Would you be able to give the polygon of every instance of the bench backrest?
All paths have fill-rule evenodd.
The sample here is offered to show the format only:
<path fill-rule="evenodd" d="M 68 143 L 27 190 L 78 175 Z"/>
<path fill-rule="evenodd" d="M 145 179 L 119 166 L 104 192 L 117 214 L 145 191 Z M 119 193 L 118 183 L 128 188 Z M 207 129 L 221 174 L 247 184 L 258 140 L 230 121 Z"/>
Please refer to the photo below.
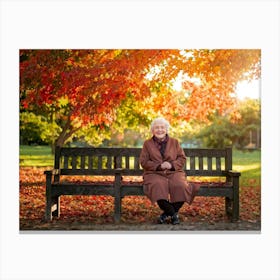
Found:
<path fill-rule="evenodd" d="M 60 169 L 60 175 L 115 175 L 115 168 L 122 168 L 122 174 L 125 175 L 136 176 L 140 176 L 144 173 L 140 165 L 139 160 L 141 148 L 65 148 L 57 147 L 55 153 L 55 158 L 54 169 Z M 232 169 L 232 148 L 218 149 L 195 149 L 183 148 L 187 158 L 184 170 L 188 176 L 222 176 L 225 171 Z"/>

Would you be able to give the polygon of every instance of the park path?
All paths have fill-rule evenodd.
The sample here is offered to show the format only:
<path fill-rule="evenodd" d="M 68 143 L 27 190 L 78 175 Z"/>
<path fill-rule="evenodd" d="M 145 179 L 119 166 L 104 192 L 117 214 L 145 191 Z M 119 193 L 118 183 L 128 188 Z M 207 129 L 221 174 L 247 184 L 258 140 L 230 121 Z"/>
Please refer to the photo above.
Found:
<path fill-rule="evenodd" d="M 217 222 L 204 222 L 200 221 L 192 222 L 184 222 L 178 225 L 165 224 L 163 225 L 149 223 L 129 224 L 125 223 L 113 224 L 97 224 L 89 223 L 69 222 L 56 220 L 51 222 L 35 222 L 21 221 L 20 228 L 21 232 L 32 231 L 78 231 L 103 232 L 112 233 L 123 232 L 132 233 L 139 232 L 156 233 L 160 232 L 175 233 L 183 233 L 206 232 L 250 232 L 259 233 L 261 229 L 261 225 L 260 221 L 256 222 L 240 221 L 233 223 L 225 221 Z"/>

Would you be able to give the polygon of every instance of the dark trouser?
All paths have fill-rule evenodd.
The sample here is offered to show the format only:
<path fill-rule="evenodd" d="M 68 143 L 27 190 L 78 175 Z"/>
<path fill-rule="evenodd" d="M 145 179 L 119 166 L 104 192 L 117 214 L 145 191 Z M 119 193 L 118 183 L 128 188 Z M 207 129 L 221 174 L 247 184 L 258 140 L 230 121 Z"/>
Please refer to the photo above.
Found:
<path fill-rule="evenodd" d="M 178 212 L 181 207 L 183 206 L 184 202 L 178 202 L 170 203 L 169 201 L 162 199 L 160 200 L 158 200 L 157 203 L 160 208 L 161 209 L 162 209 L 167 216 L 172 216 L 177 212 Z"/>

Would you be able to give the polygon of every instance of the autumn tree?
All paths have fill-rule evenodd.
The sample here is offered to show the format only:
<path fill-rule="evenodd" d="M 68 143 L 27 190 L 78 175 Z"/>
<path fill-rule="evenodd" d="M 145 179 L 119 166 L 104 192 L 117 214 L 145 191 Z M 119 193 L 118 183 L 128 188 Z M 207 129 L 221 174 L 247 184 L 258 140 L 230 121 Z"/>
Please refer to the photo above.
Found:
<path fill-rule="evenodd" d="M 65 141 L 82 130 L 94 129 L 95 133 L 115 125 L 120 127 L 125 125 L 147 123 L 153 116 L 161 114 L 171 121 L 189 121 L 193 119 L 207 121 L 209 116 L 217 111 L 222 114 L 232 106 L 235 100 L 234 91 L 237 83 L 241 80 L 254 78 L 260 76 L 260 50 L 255 50 L 20 50 L 20 92 L 21 110 L 43 115 L 51 122 L 55 122 L 60 128 L 59 135 L 56 140 L 56 145 L 63 145 Z M 172 86 L 177 77 L 182 77 L 183 89 L 176 92 Z M 121 112 L 119 108 L 127 108 L 126 112 Z"/>
<path fill-rule="evenodd" d="M 135 99 L 144 98 L 149 94 L 149 90 L 144 80 L 149 65 L 155 65 L 164 58 L 161 51 L 153 50 L 137 50 L 133 51 L 125 50 L 20 50 L 20 79 L 21 103 L 24 108 L 36 112 L 40 112 L 47 115 L 51 122 L 54 118 L 61 126 L 62 130 L 56 142 L 57 145 L 63 145 L 64 141 L 83 127 L 91 126 L 100 127 L 109 126 L 115 118 L 115 111 L 121 101 L 129 94 L 133 94 Z"/>
<path fill-rule="evenodd" d="M 238 82 L 245 80 L 249 81 L 260 77 L 260 50 L 181 50 L 179 58 L 172 56 L 160 67 L 155 68 L 151 75 L 150 88 L 152 88 L 152 95 L 145 100 L 146 108 L 150 108 L 150 111 L 162 112 L 170 118 L 175 118 L 179 120 L 193 120 L 208 121 L 208 117 L 215 113 L 224 114 L 235 105 L 236 99 L 235 91 Z M 183 89 L 179 92 L 172 88 L 175 77 L 181 77 Z M 171 109 L 176 108 L 176 110 Z"/>

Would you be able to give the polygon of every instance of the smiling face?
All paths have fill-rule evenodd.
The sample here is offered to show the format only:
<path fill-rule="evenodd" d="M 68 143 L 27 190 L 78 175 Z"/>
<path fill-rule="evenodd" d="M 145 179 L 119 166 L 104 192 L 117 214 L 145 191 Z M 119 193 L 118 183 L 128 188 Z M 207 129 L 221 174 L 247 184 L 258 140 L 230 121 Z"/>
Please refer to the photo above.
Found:
<path fill-rule="evenodd" d="M 155 123 L 154 124 L 152 128 L 152 132 L 154 136 L 161 140 L 163 140 L 165 137 L 167 133 L 167 128 L 165 123 L 161 121 L 159 121 Z"/>

